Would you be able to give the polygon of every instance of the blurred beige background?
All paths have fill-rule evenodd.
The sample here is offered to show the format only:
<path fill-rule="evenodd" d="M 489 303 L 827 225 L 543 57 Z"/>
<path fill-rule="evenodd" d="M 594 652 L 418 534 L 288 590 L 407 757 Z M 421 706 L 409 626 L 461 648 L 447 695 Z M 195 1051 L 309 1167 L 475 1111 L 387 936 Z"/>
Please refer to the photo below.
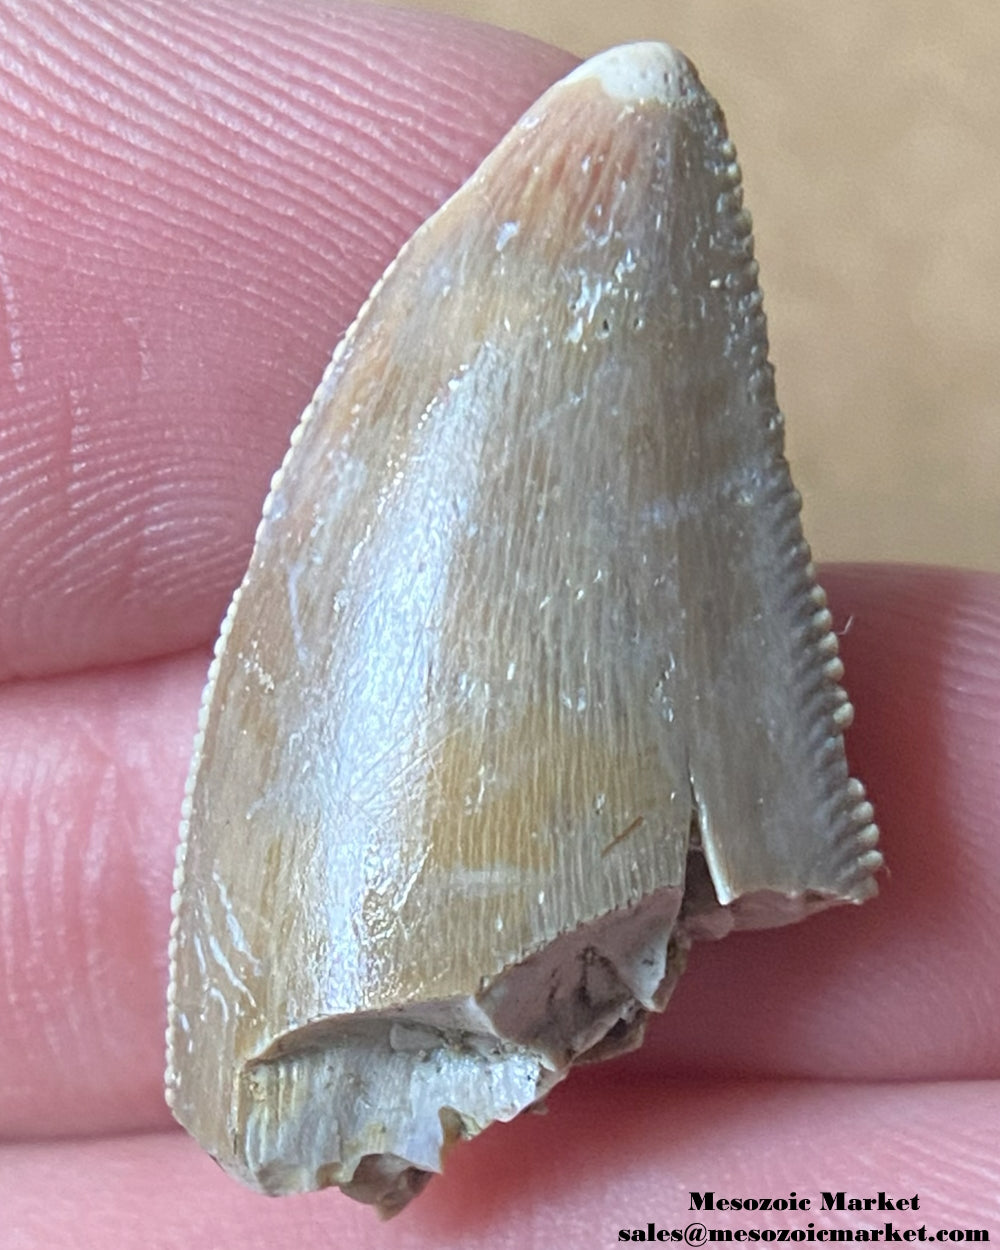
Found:
<path fill-rule="evenodd" d="M 787 0 L 403 0 L 402 7 L 437 9 L 527 32 L 582 55 L 638 37 L 667 39 L 687 52 L 726 111 L 744 171 L 747 204 L 753 215 L 780 400 L 788 419 L 788 452 L 805 504 L 806 530 L 819 559 L 896 559 L 1000 569 L 1000 3 L 993 0 L 847 0 L 835 5 Z"/>

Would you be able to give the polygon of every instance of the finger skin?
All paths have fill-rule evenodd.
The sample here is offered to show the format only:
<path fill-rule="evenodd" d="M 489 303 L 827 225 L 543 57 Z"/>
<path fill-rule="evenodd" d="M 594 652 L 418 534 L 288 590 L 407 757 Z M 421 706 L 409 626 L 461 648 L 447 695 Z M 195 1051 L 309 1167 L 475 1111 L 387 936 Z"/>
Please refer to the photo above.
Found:
<path fill-rule="evenodd" d="M 181 800 L 206 664 L 204 656 L 188 656 L 97 673 L 0 686 L 0 1137 L 120 1131 L 171 1122 L 163 1102 L 166 959 L 172 867 Z"/>
<path fill-rule="evenodd" d="M 339 337 L 402 242 L 462 182 L 537 94 L 576 63 L 569 55 L 517 35 L 441 17 L 345 3 L 148 0 L 4 0 L 0 5 L 0 165 L 4 180 L 0 218 L 0 680 L 138 659 L 192 647 L 211 636 L 244 569 L 267 483 Z"/>
<path fill-rule="evenodd" d="M 826 581 L 838 622 L 853 621 L 843 639 L 849 684 L 859 714 L 849 737 L 855 771 L 867 781 L 877 806 L 889 868 L 878 899 L 860 908 L 842 907 L 792 928 L 736 936 L 696 950 L 668 1011 L 637 1054 L 602 1069 L 611 1083 L 621 1074 L 770 1075 L 876 1079 L 997 1078 L 1000 1052 L 1000 988 L 996 974 L 1000 854 L 994 823 L 1000 806 L 1000 578 L 939 570 L 866 566 L 831 571 Z M 0 1039 L 0 1122 L 7 1136 L 122 1131 L 167 1124 L 161 1093 L 167 929 L 178 812 L 207 656 L 188 656 L 96 674 L 15 685 L 0 693 L 0 884 L 0 1003 L 7 1004 Z"/>
<path fill-rule="evenodd" d="M 94 1141 L 23 1145 L 0 1148 L 0 1190 L 5 1196 L 3 1247 L 145 1250 L 182 1246 L 266 1246 L 271 1250 L 341 1247 L 412 1250 L 416 1247 L 543 1250 L 615 1246 L 620 1228 L 683 1227 L 694 1221 L 715 1229 L 885 1229 L 984 1228 L 995 1238 L 1000 1219 L 1000 1175 L 995 1148 L 1000 1098 L 996 1083 L 854 1086 L 790 1082 L 590 1085 L 584 1078 L 576 1089 L 555 1092 L 548 1116 L 525 1115 L 452 1152 L 445 1171 L 408 1210 L 388 1224 L 333 1190 L 275 1201 L 244 1190 L 179 1132 Z M 691 1211 L 691 1194 L 710 1191 L 717 1197 L 808 1197 L 807 1211 Z M 919 1198 L 918 1209 L 895 1212 L 821 1211 L 823 1190 L 861 1197 Z"/>

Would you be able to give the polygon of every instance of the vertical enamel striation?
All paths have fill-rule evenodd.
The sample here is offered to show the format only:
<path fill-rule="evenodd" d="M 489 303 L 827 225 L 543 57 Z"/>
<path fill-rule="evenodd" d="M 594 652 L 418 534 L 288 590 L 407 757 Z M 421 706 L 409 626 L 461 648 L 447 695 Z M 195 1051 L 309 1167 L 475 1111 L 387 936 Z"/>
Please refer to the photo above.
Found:
<path fill-rule="evenodd" d="M 614 50 L 583 65 L 536 104 L 460 191 L 405 245 L 339 348 L 273 482 L 248 573 L 223 627 L 204 702 L 183 822 L 171 949 L 168 1097 L 177 1117 L 232 1172 L 269 1193 L 336 1185 L 391 1215 L 419 1190 L 450 1141 L 517 1114 L 564 1076 L 572 1062 L 638 1044 L 646 1011 L 663 1008 L 692 938 L 792 920 L 831 903 L 868 897 L 880 859 L 864 790 L 847 776 L 841 733 L 851 717 L 822 592 L 816 587 L 787 466 L 740 174 L 720 110 L 681 54 L 650 43 Z"/>

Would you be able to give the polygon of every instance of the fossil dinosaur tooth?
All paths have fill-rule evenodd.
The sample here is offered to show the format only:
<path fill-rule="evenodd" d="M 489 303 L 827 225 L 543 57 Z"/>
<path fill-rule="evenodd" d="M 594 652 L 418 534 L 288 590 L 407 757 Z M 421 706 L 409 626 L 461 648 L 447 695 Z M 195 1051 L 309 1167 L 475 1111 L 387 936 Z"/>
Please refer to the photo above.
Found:
<path fill-rule="evenodd" d="M 786 463 L 740 174 L 720 110 L 684 57 L 663 44 L 636 44 L 594 57 L 544 94 L 457 193 L 406 243 L 339 347 L 272 483 L 248 571 L 222 627 L 206 690 L 183 815 L 171 942 L 167 1092 L 175 1115 L 230 1173 L 271 1194 L 334 1185 L 392 1215 L 439 1169 L 446 1146 L 537 1102 L 574 1064 L 638 1044 L 648 1011 L 663 1009 L 691 941 L 743 926 L 781 925 L 832 903 L 868 898 L 881 860 L 864 788 L 848 777 L 841 734 L 850 719 L 830 616 L 815 580 Z"/>

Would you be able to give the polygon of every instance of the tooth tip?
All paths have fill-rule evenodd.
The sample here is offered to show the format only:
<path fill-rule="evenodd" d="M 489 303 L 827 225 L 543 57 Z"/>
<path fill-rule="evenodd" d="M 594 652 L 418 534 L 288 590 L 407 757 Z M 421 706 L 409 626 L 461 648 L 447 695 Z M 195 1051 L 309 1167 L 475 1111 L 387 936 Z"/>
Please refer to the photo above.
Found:
<path fill-rule="evenodd" d="M 675 104 L 703 89 L 694 68 L 684 55 L 667 43 L 648 41 L 615 47 L 586 61 L 563 80 L 564 85 L 596 79 L 607 96 L 623 101 L 636 103 L 653 100 L 668 104 Z"/>

